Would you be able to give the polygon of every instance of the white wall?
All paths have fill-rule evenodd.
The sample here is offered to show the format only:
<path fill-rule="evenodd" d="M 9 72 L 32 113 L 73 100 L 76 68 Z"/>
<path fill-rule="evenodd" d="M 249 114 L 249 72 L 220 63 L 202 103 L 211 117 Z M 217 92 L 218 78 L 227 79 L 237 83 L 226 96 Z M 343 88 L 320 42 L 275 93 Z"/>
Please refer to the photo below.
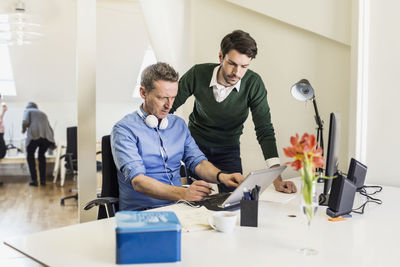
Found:
<path fill-rule="evenodd" d="M 65 140 L 66 127 L 77 125 L 77 93 L 75 80 L 76 30 L 76 1 L 53 0 L 26 1 L 26 12 L 37 16 L 42 24 L 42 33 L 45 35 L 32 45 L 10 47 L 11 58 L 16 84 L 17 96 L 5 96 L 5 100 L 9 106 L 5 121 L 7 129 L 14 128 L 15 139 L 24 139 L 20 132 L 23 109 L 28 101 L 35 101 L 48 115 L 52 126 L 56 121 L 55 134 L 56 139 Z M 96 65 L 97 76 L 96 82 L 97 122 L 97 140 L 105 133 L 109 133 L 110 127 L 116 120 L 137 107 L 138 99 L 133 99 L 132 94 L 143 58 L 144 52 L 150 43 L 148 39 L 141 8 L 139 0 L 97 0 L 97 30 Z M 0 12 L 9 12 L 15 4 L 14 0 L 0 1 Z"/>
<path fill-rule="evenodd" d="M 249 9 L 266 15 L 281 21 L 304 29 L 318 34 L 339 42 L 350 45 L 351 35 L 351 28 L 349 27 L 351 18 L 351 1 L 345 0 L 326 0 L 322 1 L 318 0 L 304 0 L 300 1 L 286 0 L 253 0 L 249 1 L 245 0 L 226 0 L 228 1 Z"/>
<path fill-rule="evenodd" d="M 97 102 L 110 103 L 128 103 L 132 101 L 132 94 L 136 84 L 136 80 L 139 73 L 141 64 L 143 60 L 144 53 L 150 43 L 148 38 L 145 24 L 139 1 L 109 0 L 98 0 L 97 4 L 97 42 L 96 47 L 97 51 L 96 60 L 97 71 L 96 84 L 96 92 Z"/>
<path fill-rule="evenodd" d="M 44 0 L 38 0 L 34 1 L 26 1 L 26 13 L 34 16 L 33 22 L 38 22 L 41 24 L 40 31 L 44 36 L 34 41 L 31 45 L 15 46 L 10 47 L 11 60 L 16 87 L 17 96 L 5 99 L 17 102 L 34 100 L 38 102 L 51 101 L 66 101 L 68 102 L 76 100 L 75 79 L 75 34 L 76 21 L 75 1 L 70 1 L 56 0 L 52 1 Z M 10 8 L 17 2 L 10 0 L 2 0 L 0 3 L 0 10 L 11 12 Z"/>
<path fill-rule="evenodd" d="M 316 133 L 313 107 L 311 103 L 307 104 L 294 100 L 290 94 L 290 87 L 302 78 L 307 78 L 315 89 L 317 102 L 321 116 L 325 122 L 325 144 L 327 145 L 329 122 L 329 113 L 334 111 L 342 113 L 342 137 L 340 149 L 340 169 L 347 171 L 348 124 L 350 69 L 350 47 L 322 36 L 288 24 L 272 18 L 221 0 L 216 1 L 206 0 L 193 0 L 192 5 L 192 33 L 195 63 L 210 62 L 218 62 L 219 44 L 224 35 L 236 29 L 241 29 L 250 33 L 257 40 L 259 54 L 251 64 L 250 68 L 260 74 L 267 88 L 269 101 L 276 133 L 279 154 L 283 163 L 290 160 L 283 156 L 282 148 L 289 145 L 289 138 L 297 132 L 301 134 L 305 132 Z M 244 172 L 265 167 L 264 160 L 255 136 L 253 123 L 249 116 L 241 141 L 241 150 Z M 299 175 L 291 170 L 285 172 L 284 177 Z M 207 20 L 203 17 L 207 13 Z"/>
<path fill-rule="evenodd" d="M 400 132 L 398 101 L 400 98 L 400 88 L 398 79 L 400 67 L 400 37 L 395 30 L 400 24 L 400 18 L 397 11 L 400 10 L 400 2 L 395 0 L 386 0 L 384 1 L 370 1 L 370 20 L 369 59 L 368 70 L 369 74 L 368 89 L 367 140 L 366 163 L 368 167 L 367 182 L 388 185 L 400 186 L 400 178 L 398 154 L 400 150 L 399 134 Z"/>
<path fill-rule="evenodd" d="M 169 62 L 180 74 L 190 68 L 191 58 L 191 47 L 190 32 L 191 28 L 190 21 L 190 1 L 184 0 L 140 0 L 148 34 L 157 59 L 159 61 Z"/>
<path fill-rule="evenodd" d="M 140 104 L 142 103 L 142 99 L 133 99 L 129 102 L 97 102 L 96 111 L 96 139 L 100 142 L 103 135 L 109 135 L 114 124 L 127 114 L 131 113 L 139 108 Z"/>
<path fill-rule="evenodd" d="M 96 108 L 96 138 L 99 142 L 102 136 L 110 134 L 112 126 L 125 115 L 132 112 L 137 109 L 142 101 L 141 98 L 136 99 L 132 97 L 145 51 L 150 44 L 147 32 L 140 1 L 108 0 L 101 0 L 97 2 L 97 47 Z"/>

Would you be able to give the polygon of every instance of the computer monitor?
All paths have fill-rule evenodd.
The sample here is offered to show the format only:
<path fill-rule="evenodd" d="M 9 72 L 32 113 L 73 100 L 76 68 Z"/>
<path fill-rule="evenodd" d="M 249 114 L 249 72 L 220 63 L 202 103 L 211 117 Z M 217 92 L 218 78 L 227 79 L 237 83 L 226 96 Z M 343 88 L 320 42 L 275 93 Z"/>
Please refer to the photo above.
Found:
<path fill-rule="evenodd" d="M 325 176 L 330 177 L 335 176 L 338 170 L 338 161 L 340 138 L 341 124 L 340 115 L 337 113 L 331 113 L 330 116 L 329 134 L 328 145 L 328 149 L 326 155 Z M 324 179 L 324 188 L 322 193 L 319 198 L 319 204 L 327 207 L 329 200 L 329 192 L 331 188 L 332 183 L 332 179 Z"/>

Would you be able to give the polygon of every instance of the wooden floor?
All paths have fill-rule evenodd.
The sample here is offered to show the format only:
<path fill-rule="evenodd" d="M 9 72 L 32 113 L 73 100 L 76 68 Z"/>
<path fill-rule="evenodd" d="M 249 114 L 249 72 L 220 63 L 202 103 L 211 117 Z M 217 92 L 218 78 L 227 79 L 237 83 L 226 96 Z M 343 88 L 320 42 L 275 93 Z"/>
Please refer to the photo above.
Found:
<path fill-rule="evenodd" d="M 28 185 L 29 177 L 1 177 L 0 180 L 4 182 L 0 189 L 0 266 L 41 266 L 28 258 L 10 248 L 3 243 L 3 240 L 7 238 L 50 229 L 57 228 L 78 223 L 78 208 L 76 199 L 70 199 L 65 201 L 65 206 L 60 206 L 60 198 L 73 194 L 68 191 L 75 187 L 75 183 L 70 179 L 66 179 L 64 187 L 54 184 L 49 180 L 46 186 L 32 187 Z"/>

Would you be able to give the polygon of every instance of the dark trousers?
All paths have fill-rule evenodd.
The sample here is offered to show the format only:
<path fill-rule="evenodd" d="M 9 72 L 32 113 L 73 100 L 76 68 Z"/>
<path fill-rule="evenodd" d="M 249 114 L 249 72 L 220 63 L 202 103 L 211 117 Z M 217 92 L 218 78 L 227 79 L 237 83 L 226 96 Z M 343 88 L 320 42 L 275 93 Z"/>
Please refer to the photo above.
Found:
<path fill-rule="evenodd" d="M 4 140 L 4 133 L 0 133 L 0 159 L 1 159 L 5 157 L 7 148 Z"/>
<path fill-rule="evenodd" d="M 240 154 L 240 146 L 217 147 L 213 147 L 199 146 L 200 149 L 205 155 L 210 162 L 225 173 L 233 173 L 237 172 L 239 173 L 243 173 Z M 219 192 L 231 192 L 236 188 L 230 188 L 222 184 L 218 185 Z M 195 178 L 200 179 L 196 175 Z"/>
<path fill-rule="evenodd" d="M 46 161 L 45 154 L 51 143 L 51 142 L 44 138 L 40 138 L 36 140 L 31 140 L 28 146 L 27 147 L 27 159 L 30 173 L 32 182 L 37 182 L 37 175 L 36 168 L 35 159 L 34 155 L 37 148 L 39 148 L 38 155 L 39 166 L 40 180 L 41 183 L 45 183 L 46 179 Z"/>

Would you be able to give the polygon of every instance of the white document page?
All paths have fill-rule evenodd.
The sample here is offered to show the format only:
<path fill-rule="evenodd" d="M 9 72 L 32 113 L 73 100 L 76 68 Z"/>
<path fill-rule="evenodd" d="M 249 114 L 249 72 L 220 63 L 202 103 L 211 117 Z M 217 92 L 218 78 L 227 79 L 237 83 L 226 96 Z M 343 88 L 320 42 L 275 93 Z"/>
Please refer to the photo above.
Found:
<path fill-rule="evenodd" d="M 295 193 L 289 194 L 276 191 L 274 186 L 272 183 L 260 196 L 259 200 L 262 201 L 267 201 L 279 203 L 284 204 L 297 197 L 297 193 Z M 299 185 L 300 187 L 301 185 L 296 180 L 292 179 L 289 179 L 294 182 L 297 188 L 298 193 L 300 189 Z"/>
<path fill-rule="evenodd" d="M 177 204 L 173 205 L 167 206 L 160 208 L 154 209 L 154 211 L 174 211 L 179 220 L 182 226 L 182 231 L 185 232 L 199 231 L 203 230 L 207 230 L 212 229 L 208 222 L 208 218 L 212 216 L 213 211 L 208 210 L 204 207 L 197 208 L 195 207 L 191 207 L 185 204 Z"/>

